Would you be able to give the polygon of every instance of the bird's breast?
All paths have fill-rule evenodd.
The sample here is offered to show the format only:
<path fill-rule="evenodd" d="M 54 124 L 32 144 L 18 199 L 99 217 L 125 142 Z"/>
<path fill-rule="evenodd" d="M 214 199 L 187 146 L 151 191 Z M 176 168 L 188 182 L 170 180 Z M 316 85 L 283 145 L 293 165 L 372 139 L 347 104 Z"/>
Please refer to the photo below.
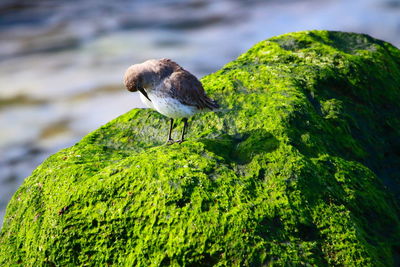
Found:
<path fill-rule="evenodd" d="M 143 94 L 139 92 L 140 98 L 143 103 L 148 107 L 154 109 L 155 109 L 153 103 L 146 98 Z M 153 96 L 150 94 L 148 94 L 148 96 L 150 99 L 151 100 Z"/>
<path fill-rule="evenodd" d="M 196 107 L 183 104 L 178 100 L 174 98 L 167 96 L 160 96 L 154 95 L 152 99 L 152 97 L 149 98 L 153 101 L 151 102 L 153 105 L 155 110 L 156 110 L 160 113 L 170 118 L 187 118 L 192 116 L 198 112 L 200 111 L 196 108 Z"/>

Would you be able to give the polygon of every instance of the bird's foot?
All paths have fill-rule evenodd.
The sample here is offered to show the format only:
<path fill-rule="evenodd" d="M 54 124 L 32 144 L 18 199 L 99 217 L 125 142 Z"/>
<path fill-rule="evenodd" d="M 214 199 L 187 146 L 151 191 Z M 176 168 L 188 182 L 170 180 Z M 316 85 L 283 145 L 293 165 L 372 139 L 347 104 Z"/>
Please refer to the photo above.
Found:
<path fill-rule="evenodd" d="M 170 139 L 166 141 L 165 145 L 171 145 L 175 143 L 179 143 L 180 144 L 184 142 L 185 141 L 187 140 L 175 140 L 177 141 Z"/>
<path fill-rule="evenodd" d="M 168 139 L 165 144 L 166 145 L 171 145 L 176 142 L 178 142 L 173 140 L 174 139 Z"/>

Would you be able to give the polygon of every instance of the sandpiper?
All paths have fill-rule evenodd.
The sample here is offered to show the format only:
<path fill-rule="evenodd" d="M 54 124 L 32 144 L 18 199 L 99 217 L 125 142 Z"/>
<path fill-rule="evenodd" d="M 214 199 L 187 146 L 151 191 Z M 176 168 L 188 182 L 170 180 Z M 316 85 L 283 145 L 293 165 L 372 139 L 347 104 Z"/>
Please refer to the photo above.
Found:
<path fill-rule="evenodd" d="M 175 142 L 181 143 L 184 141 L 185 132 L 188 124 L 188 118 L 199 112 L 205 111 L 209 111 L 219 108 L 218 104 L 207 96 L 200 81 L 196 77 L 173 61 L 169 59 L 151 59 L 139 64 L 132 65 L 127 70 L 124 77 L 124 82 L 127 89 L 132 92 L 139 91 L 142 102 L 150 108 L 154 109 L 170 119 L 170 126 L 168 134 L 167 144 L 171 144 Z M 182 118 L 184 125 L 182 132 L 181 140 L 175 141 L 171 137 L 174 121 L 174 119 Z"/>

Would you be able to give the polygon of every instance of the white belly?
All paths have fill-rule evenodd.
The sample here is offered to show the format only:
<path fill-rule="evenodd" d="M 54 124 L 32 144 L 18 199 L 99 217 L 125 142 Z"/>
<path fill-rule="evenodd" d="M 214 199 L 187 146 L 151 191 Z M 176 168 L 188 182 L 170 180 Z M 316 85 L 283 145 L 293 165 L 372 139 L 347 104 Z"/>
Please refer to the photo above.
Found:
<path fill-rule="evenodd" d="M 154 109 L 163 115 L 173 119 L 182 118 L 186 118 L 190 117 L 199 112 L 199 111 L 196 107 L 192 106 L 185 105 L 181 103 L 177 100 L 173 98 L 169 97 L 160 97 L 152 93 L 148 93 L 148 95 L 151 100 L 150 102 L 143 94 L 139 93 L 141 100 L 144 104 L 150 108 Z"/>
<path fill-rule="evenodd" d="M 196 107 L 185 105 L 181 103 L 177 100 L 173 98 L 169 97 L 160 97 L 150 93 L 148 95 L 151 100 L 151 103 L 144 95 L 140 94 L 141 101 L 150 108 L 154 109 L 165 116 L 175 119 L 178 118 L 187 118 L 192 116 L 200 111 Z"/>

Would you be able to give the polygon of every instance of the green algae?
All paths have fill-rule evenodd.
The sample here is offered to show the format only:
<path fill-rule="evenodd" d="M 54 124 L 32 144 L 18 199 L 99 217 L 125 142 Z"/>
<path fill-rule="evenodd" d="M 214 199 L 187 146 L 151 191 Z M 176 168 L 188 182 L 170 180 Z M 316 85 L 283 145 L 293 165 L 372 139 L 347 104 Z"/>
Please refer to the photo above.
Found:
<path fill-rule="evenodd" d="M 56 153 L 39 166 L 17 191 L 9 205 L 0 238 L 0 265 L 39 265 L 213 266 L 296 266 L 300 265 L 393 266 L 399 263 L 400 233 L 399 215 L 400 129 L 400 51 L 389 44 L 364 35 L 323 31 L 309 31 L 283 35 L 261 42 L 217 72 L 201 79 L 210 96 L 217 99 L 223 108 L 217 112 L 196 115 L 192 120 L 186 143 L 163 146 L 168 120 L 152 110 L 132 110 L 91 133 L 74 146 Z"/>

